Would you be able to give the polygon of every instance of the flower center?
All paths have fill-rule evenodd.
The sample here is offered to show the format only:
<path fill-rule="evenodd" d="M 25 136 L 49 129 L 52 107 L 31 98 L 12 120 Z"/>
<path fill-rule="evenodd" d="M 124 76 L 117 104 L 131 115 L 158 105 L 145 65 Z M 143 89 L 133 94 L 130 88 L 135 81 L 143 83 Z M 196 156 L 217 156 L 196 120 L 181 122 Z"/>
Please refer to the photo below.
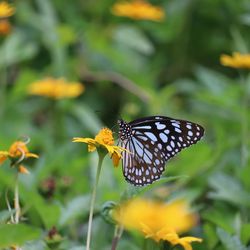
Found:
<path fill-rule="evenodd" d="M 18 141 L 14 142 L 11 146 L 9 150 L 9 155 L 12 157 L 18 157 L 26 155 L 29 151 L 28 150 L 25 143 L 21 141 Z"/>
<path fill-rule="evenodd" d="M 99 133 L 95 136 L 95 140 L 99 142 L 110 146 L 114 145 L 114 139 L 112 133 L 112 131 L 111 130 L 107 128 L 102 128 L 104 129 L 101 129 Z"/>

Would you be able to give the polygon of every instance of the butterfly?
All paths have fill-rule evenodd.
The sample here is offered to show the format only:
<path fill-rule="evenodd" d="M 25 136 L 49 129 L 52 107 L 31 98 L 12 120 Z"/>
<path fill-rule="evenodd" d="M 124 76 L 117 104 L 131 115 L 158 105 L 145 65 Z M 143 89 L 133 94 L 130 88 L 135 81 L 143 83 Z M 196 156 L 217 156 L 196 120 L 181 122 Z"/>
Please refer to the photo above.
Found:
<path fill-rule="evenodd" d="M 198 142 L 204 134 L 204 128 L 197 124 L 189 121 L 176 119 L 163 116 L 151 116 L 138 119 L 127 123 L 123 119 L 118 120 L 119 130 L 119 140 L 118 145 L 126 149 L 126 150 L 122 152 L 122 163 L 123 175 L 127 181 L 136 186 L 142 186 L 150 184 L 160 178 L 165 169 L 165 165 L 167 161 L 183 149 Z"/>

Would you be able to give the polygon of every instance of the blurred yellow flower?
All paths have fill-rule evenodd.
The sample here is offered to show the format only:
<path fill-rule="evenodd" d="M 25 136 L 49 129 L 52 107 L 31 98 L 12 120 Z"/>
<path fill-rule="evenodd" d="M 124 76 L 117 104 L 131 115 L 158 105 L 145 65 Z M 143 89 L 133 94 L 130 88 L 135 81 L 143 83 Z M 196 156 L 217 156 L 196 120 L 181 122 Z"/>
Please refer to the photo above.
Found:
<path fill-rule="evenodd" d="M 226 55 L 225 54 L 221 55 L 220 60 L 220 61 L 222 65 L 234 68 L 241 68 L 250 69 L 250 54 L 241 54 L 237 52 L 234 52 L 232 56 Z"/>
<path fill-rule="evenodd" d="M 51 78 L 46 78 L 46 79 L 34 82 L 30 85 L 28 90 L 29 94 L 42 96 L 46 96 L 54 99 L 71 98 L 77 97 L 78 96 L 84 91 L 84 87 L 81 83 L 73 82 L 67 82 L 65 79 L 61 78 L 57 79 Z"/>
<path fill-rule="evenodd" d="M 114 144 L 114 140 L 113 135 L 111 130 L 107 128 L 104 128 L 99 131 L 99 132 L 95 137 L 95 139 L 89 138 L 83 138 L 77 137 L 73 138 L 73 142 L 82 142 L 88 144 L 88 151 L 91 152 L 95 151 L 98 147 L 100 147 L 104 149 L 109 153 L 113 160 L 114 166 L 118 166 L 119 162 L 119 160 L 121 157 L 121 153 L 124 149 L 118 146 L 115 146 Z"/>
<path fill-rule="evenodd" d="M 15 12 L 15 8 L 10 5 L 5 1 L 1 1 L 0 4 L 0 18 L 3 19 L 1 18 L 6 18 L 12 16 Z"/>
<path fill-rule="evenodd" d="M 119 16 L 123 16 L 138 20 L 145 20 L 160 21 L 164 19 L 165 15 L 165 14 L 162 8 L 157 6 L 154 6 L 147 2 L 143 0 L 134 0 L 130 2 L 125 1 L 114 4 L 111 10 L 113 14 Z"/>
<path fill-rule="evenodd" d="M 151 238 L 158 242 L 158 241 L 163 240 L 169 241 L 173 245 L 179 244 L 183 246 L 185 250 L 191 250 L 192 248 L 190 244 L 191 242 L 196 241 L 201 242 L 202 240 L 198 238 L 192 237 L 186 237 L 180 238 L 177 233 L 181 233 L 187 231 L 194 226 L 197 220 L 195 214 L 189 212 L 187 204 L 183 200 L 175 201 L 171 203 L 167 204 L 160 202 L 156 202 L 148 200 L 141 199 L 137 198 L 139 199 L 134 199 L 125 203 L 120 206 L 113 212 L 113 216 L 116 221 L 127 229 L 134 229 L 139 231 L 144 234 L 146 238 Z"/>
<path fill-rule="evenodd" d="M 9 34 L 12 28 L 12 27 L 9 21 L 5 19 L 1 20 L 0 21 L 0 35 L 3 35 L 4 36 Z"/>
<path fill-rule="evenodd" d="M 20 163 L 25 159 L 28 158 L 38 158 L 38 155 L 29 152 L 25 142 L 21 141 L 15 141 L 10 147 L 8 151 L 0 151 L 0 164 L 4 163 L 3 162 L 9 158 L 12 162 L 13 164 L 11 165 L 15 165 L 17 162 Z M 18 167 L 18 171 L 21 173 L 25 173 L 26 174 L 30 172 L 22 165 L 19 165 Z"/>

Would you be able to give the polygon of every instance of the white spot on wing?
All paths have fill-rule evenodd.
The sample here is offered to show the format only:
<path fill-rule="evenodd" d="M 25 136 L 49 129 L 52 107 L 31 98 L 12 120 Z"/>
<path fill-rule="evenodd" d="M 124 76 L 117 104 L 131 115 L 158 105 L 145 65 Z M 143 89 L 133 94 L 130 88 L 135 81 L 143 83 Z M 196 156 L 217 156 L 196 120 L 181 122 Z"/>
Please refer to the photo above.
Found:
<path fill-rule="evenodd" d="M 155 123 L 155 124 L 158 130 L 162 130 L 162 129 L 166 128 L 166 125 L 159 122 Z"/>
<path fill-rule="evenodd" d="M 159 135 L 162 141 L 165 143 L 168 141 L 168 137 L 165 135 L 167 134 L 161 133 Z"/>
<path fill-rule="evenodd" d="M 157 141 L 157 139 L 155 135 L 153 133 L 149 132 L 145 132 L 146 135 L 153 141 Z"/>

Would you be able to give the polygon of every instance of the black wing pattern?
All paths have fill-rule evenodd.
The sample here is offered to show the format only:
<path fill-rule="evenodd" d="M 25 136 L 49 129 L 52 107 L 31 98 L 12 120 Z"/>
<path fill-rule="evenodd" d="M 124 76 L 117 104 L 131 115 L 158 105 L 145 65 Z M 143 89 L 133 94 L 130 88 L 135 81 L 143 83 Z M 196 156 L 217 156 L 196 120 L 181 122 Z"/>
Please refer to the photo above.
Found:
<path fill-rule="evenodd" d="M 135 120 L 129 123 L 122 120 L 118 120 L 119 128 L 119 134 L 120 140 L 119 145 L 127 149 L 127 151 L 124 151 L 122 157 L 123 173 L 127 181 L 135 185 L 140 186 L 151 184 L 151 183 L 160 178 L 165 168 L 166 161 L 175 155 L 183 149 L 199 141 L 204 134 L 204 130 L 202 126 L 188 121 L 175 119 L 169 117 L 159 116 L 153 116 L 151 117 L 147 117 Z"/>

